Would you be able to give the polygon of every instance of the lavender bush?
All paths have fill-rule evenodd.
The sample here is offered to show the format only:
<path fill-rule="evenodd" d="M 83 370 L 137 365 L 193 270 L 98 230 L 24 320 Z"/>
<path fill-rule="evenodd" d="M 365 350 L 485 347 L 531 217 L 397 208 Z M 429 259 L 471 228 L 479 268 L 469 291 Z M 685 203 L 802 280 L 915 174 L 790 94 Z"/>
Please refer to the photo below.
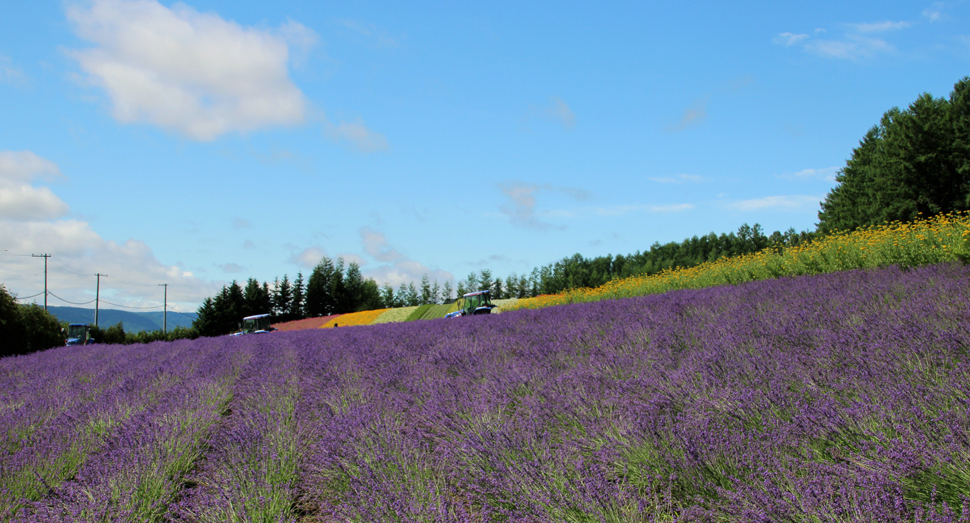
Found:
<path fill-rule="evenodd" d="M 965 521 L 970 519 L 970 269 L 961 265 L 941 265 L 904 271 L 894 268 L 785 279 L 481 317 L 116 347 L 65 348 L 0 360 L 0 515 L 8 521 L 527 522 L 554 521 Z"/>

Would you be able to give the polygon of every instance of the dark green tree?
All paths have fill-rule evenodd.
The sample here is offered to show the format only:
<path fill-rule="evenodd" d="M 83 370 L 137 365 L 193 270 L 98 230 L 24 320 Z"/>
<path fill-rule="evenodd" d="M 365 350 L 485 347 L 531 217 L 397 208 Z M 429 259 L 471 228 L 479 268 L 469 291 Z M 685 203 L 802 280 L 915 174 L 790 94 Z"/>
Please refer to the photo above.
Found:
<path fill-rule="evenodd" d="M 273 312 L 279 319 L 279 321 L 284 322 L 292 320 L 291 313 L 292 303 L 294 298 L 293 293 L 293 289 L 288 279 L 288 275 L 284 275 L 283 280 L 275 279 L 272 296 L 273 300 Z"/>
<path fill-rule="evenodd" d="M 0 340 L 4 340 L 0 353 L 0 357 L 12 355 L 21 353 L 26 344 L 24 337 L 23 327 L 20 323 L 20 314 L 19 307 L 13 296 L 9 294 L 4 286 L 0 283 Z"/>
<path fill-rule="evenodd" d="M 307 317 L 304 304 L 305 298 L 305 288 L 302 275 L 302 272 L 299 272 L 293 286 L 293 298 L 289 308 L 289 315 L 291 320 L 298 320 Z"/>
<path fill-rule="evenodd" d="M 363 310 L 367 310 L 364 306 L 365 299 L 363 295 L 365 282 L 361 273 L 359 265 L 355 262 L 351 261 L 347 266 L 346 273 L 344 280 L 344 303 L 342 312 L 355 312 Z"/>
<path fill-rule="evenodd" d="M 965 78 L 956 84 L 949 100 L 924 93 L 904 111 L 894 107 L 884 114 L 878 125 L 869 130 L 836 177 L 838 184 L 826 197 L 819 213 L 819 232 L 827 233 L 838 229 L 845 230 L 897 220 L 908 221 L 937 214 L 970 209 L 970 166 L 967 151 L 967 121 L 970 92 L 970 81 Z"/>
<path fill-rule="evenodd" d="M 442 302 L 446 302 L 449 300 L 454 299 L 452 295 L 454 291 L 452 284 L 450 280 L 446 280 L 443 286 L 442 291 Z"/>
<path fill-rule="evenodd" d="M 328 257 L 324 257 L 313 270 L 306 285 L 305 308 L 308 317 L 315 317 L 333 314 L 337 305 L 333 295 L 335 268 L 333 262 Z"/>

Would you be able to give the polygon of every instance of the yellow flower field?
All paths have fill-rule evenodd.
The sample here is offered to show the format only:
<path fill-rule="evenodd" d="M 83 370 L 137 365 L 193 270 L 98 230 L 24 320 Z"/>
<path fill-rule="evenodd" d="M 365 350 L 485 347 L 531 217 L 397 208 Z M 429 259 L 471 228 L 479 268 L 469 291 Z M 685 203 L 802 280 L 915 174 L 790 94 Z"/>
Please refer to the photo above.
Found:
<path fill-rule="evenodd" d="M 330 320 L 319 328 L 330 328 L 336 325 L 340 327 L 348 326 L 369 325 L 381 315 L 388 311 L 388 309 L 377 309 L 373 310 L 351 313 L 341 315 Z"/>
<path fill-rule="evenodd" d="M 849 232 L 838 232 L 793 248 L 781 250 L 769 248 L 754 254 L 717 260 L 689 268 L 677 268 L 653 275 L 613 280 L 598 288 L 573 289 L 557 295 L 545 295 L 520 300 L 505 310 L 532 309 L 568 303 L 594 301 L 661 293 L 676 289 L 699 288 L 789 276 L 826 273 L 852 269 L 897 265 L 911 267 L 957 260 L 970 261 L 970 214 L 963 212 L 936 216 L 929 219 L 906 223 L 894 222 Z"/>

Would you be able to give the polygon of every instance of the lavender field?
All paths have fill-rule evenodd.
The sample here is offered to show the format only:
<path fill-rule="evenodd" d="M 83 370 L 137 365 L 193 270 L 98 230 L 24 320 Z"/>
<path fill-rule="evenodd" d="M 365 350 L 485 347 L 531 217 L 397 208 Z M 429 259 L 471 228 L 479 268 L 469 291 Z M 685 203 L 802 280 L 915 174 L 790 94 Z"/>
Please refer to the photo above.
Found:
<path fill-rule="evenodd" d="M 904 271 L 893 268 L 777 280 L 480 317 L 138 345 L 73 347 L 0 360 L 0 514 L 3 521 L 366 522 L 913 521 L 967 521 L 970 509 L 970 267 L 941 265 Z"/>

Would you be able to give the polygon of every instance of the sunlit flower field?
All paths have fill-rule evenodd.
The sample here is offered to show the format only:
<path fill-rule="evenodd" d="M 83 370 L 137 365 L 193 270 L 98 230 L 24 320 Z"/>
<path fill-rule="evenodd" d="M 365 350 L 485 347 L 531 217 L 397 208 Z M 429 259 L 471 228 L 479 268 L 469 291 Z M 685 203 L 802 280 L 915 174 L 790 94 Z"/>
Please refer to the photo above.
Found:
<path fill-rule="evenodd" d="M 366 522 L 931 521 L 964 521 L 970 514 L 970 268 L 958 262 L 903 269 L 896 267 L 845 271 L 475 317 L 122 346 L 69 347 L 0 360 L 0 516 L 3 521 L 262 522 Z"/>
<path fill-rule="evenodd" d="M 853 269 L 892 266 L 913 267 L 957 260 L 970 261 L 970 216 L 966 213 L 951 213 L 909 223 L 893 222 L 849 232 L 838 232 L 790 249 L 768 249 L 754 254 L 721 259 L 689 268 L 678 268 L 653 275 L 614 280 L 595 289 L 574 289 L 561 294 L 540 296 L 520 300 L 507 306 L 507 310 L 526 308 L 532 309 L 567 303 L 594 301 L 660 293 L 678 289 L 701 288 L 788 276 L 821 274 Z"/>

